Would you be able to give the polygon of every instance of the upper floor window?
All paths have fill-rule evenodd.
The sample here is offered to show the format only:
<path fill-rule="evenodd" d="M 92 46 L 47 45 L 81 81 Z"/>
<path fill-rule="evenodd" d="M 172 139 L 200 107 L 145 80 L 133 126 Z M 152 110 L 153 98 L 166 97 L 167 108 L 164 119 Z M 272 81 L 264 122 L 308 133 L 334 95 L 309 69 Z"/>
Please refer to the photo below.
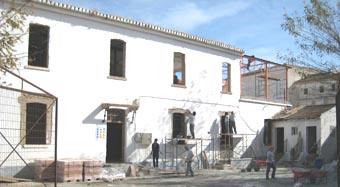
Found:
<path fill-rule="evenodd" d="M 47 106 L 46 104 L 36 103 L 27 103 L 26 106 L 26 144 L 46 144 L 46 128 L 47 120 L 46 116 L 47 112 Z"/>
<path fill-rule="evenodd" d="M 304 91 L 304 95 L 307 95 L 308 93 L 308 88 L 306 88 L 302 91 Z"/>
<path fill-rule="evenodd" d="M 36 24 L 30 24 L 29 27 L 29 39 L 28 60 L 28 64 L 29 66 L 33 66 L 47 68 L 48 66 L 48 57 L 49 37 L 49 33 L 50 29 L 49 26 L 47 26 Z"/>
<path fill-rule="evenodd" d="M 174 71 L 173 84 L 178 85 L 185 85 L 185 55 L 181 53 L 177 52 L 175 52 L 174 55 L 174 61 L 173 59 L 174 65 Z"/>
<path fill-rule="evenodd" d="M 320 93 L 323 93 L 324 91 L 324 86 L 320 86 L 319 89 Z"/>
<path fill-rule="evenodd" d="M 230 75 L 231 73 L 230 68 L 231 70 L 231 65 L 229 63 L 223 62 L 222 65 L 222 92 L 231 92 L 231 80 Z"/>
<path fill-rule="evenodd" d="M 332 91 L 336 91 L 336 87 L 335 84 L 332 84 L 331 87 Z"/>
<path fill-rule="evenodd" d="M 116 39 L 111 39 L 110 56 L 110 76 L 125 77 L 125 56 L 126 44 L 124 41 Z"/>

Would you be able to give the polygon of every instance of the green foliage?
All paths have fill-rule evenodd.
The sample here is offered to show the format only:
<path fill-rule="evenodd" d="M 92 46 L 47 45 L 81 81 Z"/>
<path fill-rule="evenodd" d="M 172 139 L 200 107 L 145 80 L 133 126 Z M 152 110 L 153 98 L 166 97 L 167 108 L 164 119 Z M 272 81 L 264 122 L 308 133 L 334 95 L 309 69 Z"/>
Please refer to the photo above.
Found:
<path fill-rule="evenodd" d="M 15 46 L 21 41 L 21 38 L 25 32 L 23 28 L 24 28 L 24 24 L 27 15 L 22 11 L 23 5 L 19 7 L 13 7 L 6 9 L 1 10 L 0 15 L 0 67 L 16 68 L 20 58 L 20 55 L 16 54 Z"/>
<path fill-rule="evenodd" d="M 299 54 L 291 51 L 287 54 L 279 56 L 280 58 L 285 60 L 288 64 L 295 65 L 301 65 L 327 71 L 336 70 L 340 69 L 340 16 L 340 0 L 309 0 L 307 3 L 305 0 L 303 15 L 298 15 L 297 11 L 292 15 L 284 14 L 284 22 L 281 26 L 282 28 L 295 38 L 295 41 L 299 50 Z"/>

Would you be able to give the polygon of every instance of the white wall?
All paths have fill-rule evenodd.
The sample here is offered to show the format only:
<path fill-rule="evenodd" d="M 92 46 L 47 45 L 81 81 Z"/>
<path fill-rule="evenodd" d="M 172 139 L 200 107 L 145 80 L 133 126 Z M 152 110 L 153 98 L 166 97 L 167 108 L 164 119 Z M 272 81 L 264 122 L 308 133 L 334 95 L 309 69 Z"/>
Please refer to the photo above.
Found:
<path fill-rule="evenodd" d="M 197 136 L 208 137 L 211 126 L 218 116 L 218 110 L 228 110 L 237 105 L 239 97 L 239 66 L 240 56 L 232 55 L 225 52 L 210 49 L 180 41 L 147 33 L 92 21 L 77 17 L 35 9 L 31 12 L 35 15 L 29 17 L 27 23 L 36 23 L 50 26 L 49 61 L 49 67 L 47 71 L 26 68 L 27 59 L 23 59 L 20 69 L 20 75 L 57 96 L 59 100 L 58 121 L 58 157 L 79 158 L 96 158 L 105 159 L 106 149 L 106 139 L 96 139 L 96 133 L 97 127 L 104 127 L 102 120 L 105 112 L 100 108 L 101 103 L 131 104 L 136 99 L 140 99 L 140 106 L 137 111 L 134 123 L 127 124 L 126 139 L 126 161 L 142 161 L 144 156 L 148 154 L 149 149 L 137 149 L 130 137 L 137 132 L 152 132 L 154 137 L 160 137 L 170 136 L 171 130 L 171 119 L 167 109 L 175 107 L 197 111 Z M 123 39 L 126 43 L 126 81 L 116 80 L 108 78 L 110 56 L 110 39 Z M 186 54 L 186 88 L 172 87 L 173 69 L 173 52 L 180 52 Z M 232 80 L 232 94 L 220 94 L 222 77 L 221 72 L 222 62 L 227 62 L 231 64 Z M 27 52 L 28 36 L 24 36 L 22 45 L 17 49 L 21 52 Z"/>
<path fill-rule="evenodd" d="M 334 129 L 336 125 L 335 111 L 335 107 L 330 110 L 322 114 L 320 118 L 316 119 L 297 119 L 277 121 L 273 121 L 273 127 L 272 131 L 273 135 L 273 144 L 276 145 L 275 132 L 275 128 L 284 128 L 284 139 L 287 140 L 286 148 L 287 152 L 286 153 L 285 158 L 290 159 L 290 150 L 295 146 L 298 141 L 298 136 L 300 132 L 303 142 L 303 152 L 307 153 L 307 127 L 312 126 L 316 126 L 317 134 L 317 141 L 321 140 L 320 141 L 320 145 L 323 146 L 330 137 L 331 129 L 331 125 Z M 298 127 L 298 133 L 294 135 L 291 134 L 291 127 Z M 328 142 L 327 143 L 329 153 L 334 149 L 333 144 Z M 320 153 L 323 155 L 327 155 L 327 153 Z M 327 150 L 324 147 L 323 150 Z"/>
<path fill-rule="evenodd" d="M 135 100 L 139 100 L 140 106 L 132 123 L 126 122 L 125 147 L 125 161 L 136 162 L 144 160 L 150 154 L 150 146 L 142 147 L 134 142 L 132 136 L 138 132 L 152 133 L 152 138 L 160 138 L 171 137 L 172 125 L 169 109 L 176 108 L 188 109 L 197 111 L 196 122 L 196 136 L 208 139 L 218 137 L 219 129 L 219 112 L 228 111 L 235 111 L 238 128 L 238 133 L 253 134 L 262 129 L 264 119 L 269 118 L 285 106 L 272 103 L 257 103 L 246 101 L 240 101 L 240 75 L 239 64 L 242 54 L 228 53 L 226 49 L 216 50 L 204 45 L 193 42 L 189 43 L 185 39 L 172 36 L 164 37 L 164 34 L 152 32 L 144 28 L 137 28 L 119 23 L 112 24 L 102 18 L 100 23 L 97 18 L 50 7 L 43 9 L 32 9 L 33 16 L 28 17 L 27 23 L 36 23 L 50 26 L 49 61 L 48 69 L 40 70 L 27 68 L 27 59 L 22 59 L 20 70 L 20 75 L 58 97 L 58 158 L 93 158 L 105 161 L 106 147 L 106 138 L 96 138 L 96 132 L 100 127 L 105 128 L 106 124 L 102 122 L 104 115 L 104 110 L 99 106 L 103 103 L 130 104 Z M 109 73 L 110 53 L 110 39 L 120 39 L 126 42 L 126 81 L 108 78 Z M 185 54 L 186 68 L 186 88 L 172 87 L 173 71 L 173 52 L 180 52 Z M 222 62 L 231 63 L 231 78 L 232 82 L 230 94 L 221 94 L 222 72 Z M 18 53 L 27 53 L 28 47 L 28 34 L 18 48 Z M 130 112 L 127 119 L 132 120 Z"/>

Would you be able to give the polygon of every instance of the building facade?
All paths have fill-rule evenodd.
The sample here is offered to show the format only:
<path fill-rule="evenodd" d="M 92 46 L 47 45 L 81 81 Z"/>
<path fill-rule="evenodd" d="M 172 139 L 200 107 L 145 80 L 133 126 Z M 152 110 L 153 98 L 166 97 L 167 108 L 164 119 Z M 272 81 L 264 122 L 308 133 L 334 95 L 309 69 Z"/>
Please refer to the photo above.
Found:
<path fill-rule="evenodd" d="M 249 146 L 262 128 L 264 120 L 285 108 L 286 104 L 240 99 L 240 62 L 244 51 L 229 45 L 181 32 L 102 13 L 51 1 L 33 0 L 24 7 L 29 14 L 26 24 L 27 34 L 17 49 L 19 53 L 28 55 L 21 62 L 18 68 L 18 74 L 52 93 L 58 97 L 58 158 L 75 158 L 98 159 L 104 162 L 149 162 L 153 139 L 158 138 L 162 150 L 167 150 L 173 153 L 163 155 L 161 166 L 165 166 L 170 158 L 174 158 L 174 138 L 191 136 L 187 121 L 189 112 L 196 111 L 195 126 L 195 140 L 186 140 L 197 155 L 205 151 L 210 162 L 220 159 L 218 154 L 221 144 L 222 122 L 226 112 L 235 112 L 238 134 L 253 134 L 254 136 L 245 140 Z M 1 9 L 17 6 L 26 1 L 16 1 L 17 4 L 1 4 Z M 12 88 L 21 84 L 10 79 Z"/>

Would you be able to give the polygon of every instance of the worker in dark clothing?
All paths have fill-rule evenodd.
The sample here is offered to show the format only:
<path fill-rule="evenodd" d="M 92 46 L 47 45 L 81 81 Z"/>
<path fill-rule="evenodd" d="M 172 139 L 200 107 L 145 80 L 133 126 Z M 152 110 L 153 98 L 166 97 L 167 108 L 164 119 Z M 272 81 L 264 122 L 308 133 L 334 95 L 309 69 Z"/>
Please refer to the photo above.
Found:
<path fill-rule="evenodd" d="M 229 116 L 229 121 L 230 133 L 232 133 L 237 134 L 235 120 L 235 114 L 232 110 L 230 117 Z"/>
<path fill-rule="evenodd" d="M 154 139 L 154 143 L 152 145 L 152 153 L 151 153 L 153 157 L 153 167 L 158 167 L 158 160 L 160 151 L 160 147 L 158 143 L 157 144 L 158 139 L 156 139 L 158 138 Z"/>

